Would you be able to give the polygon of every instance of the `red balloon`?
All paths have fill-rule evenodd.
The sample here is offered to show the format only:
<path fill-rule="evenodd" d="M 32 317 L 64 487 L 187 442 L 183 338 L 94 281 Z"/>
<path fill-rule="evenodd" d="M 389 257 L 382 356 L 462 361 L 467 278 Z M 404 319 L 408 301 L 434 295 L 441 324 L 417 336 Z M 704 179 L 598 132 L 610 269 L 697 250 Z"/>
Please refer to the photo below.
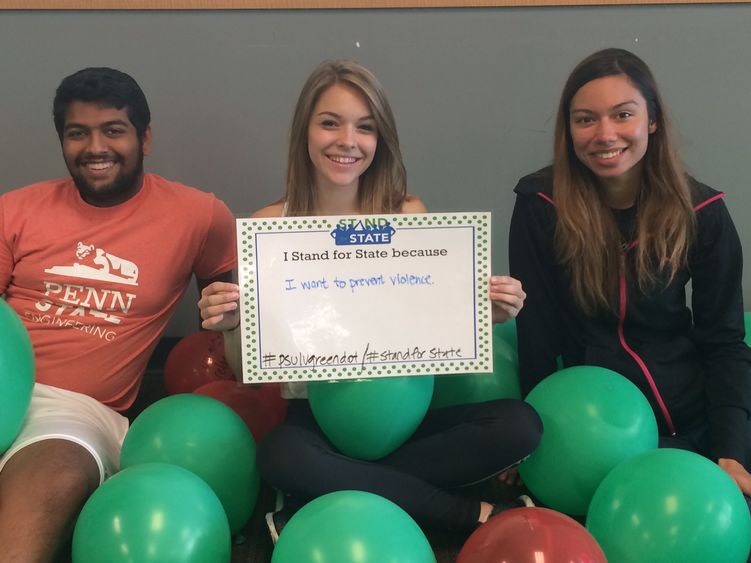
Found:
<path fill-rule="evenodd" d="M 211 331 L 201 331 L 182 338 L 172 349 L 167 358 L 164 369 L 164 385 L 168 394 L 189 393 L 208 382 L 226 380 L 235 381 L 235 377 L 225 358 L 223 336 L 221 332 Z"/>
<path fill-rule="evenodd" d="M 582 525 L 566 515 L 549 509 L 536 507 L 512 509 L 494 516 L 476 530 L 464 544 L 455 563 L 550 563 L 607 563 L 605 556 L 597 542 Z"/>
<path fill-rule="evenodd" d="M 287 400 L 282 398 L 280 392 L 280 385 L 276 383 L 263 384 L 256 386 L 250 386 L 231 381 L 214 381 L 201 386 L 194 393 L 211 397 L 222 402 L 236 412 L 244 421 L 258 443 L 265 434 L 284 420 L 287 407 Z"/>

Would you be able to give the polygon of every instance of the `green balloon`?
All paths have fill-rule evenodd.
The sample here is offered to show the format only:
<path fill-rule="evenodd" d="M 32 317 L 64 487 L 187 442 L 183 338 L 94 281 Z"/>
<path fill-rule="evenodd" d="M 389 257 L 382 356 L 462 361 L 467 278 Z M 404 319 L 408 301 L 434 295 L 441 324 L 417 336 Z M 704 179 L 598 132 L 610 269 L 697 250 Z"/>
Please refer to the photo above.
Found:
<path fill-rule="evenodd" d="M 493 325 L 493 334 L 494 346 L 500 341 L 507 343 L 515 352 L 517 349 L 517 334 L 516 319 L 512 318 L 503 323 L 498 323 Z"/>
<path fill-rule="evenodd" d="M 203 479 L 214 491 L 224 507 L 233 534 L 245 525 L 253 511 L 257 499 L 260 481 L 255 462 L 256 454 L 255 442 L 245 423 L 232 409 L 215 399 L 206 396 L 191 394 L 178 394 L 157 401 L 142 412 L 133 423 L 124 440 L 121 452 L 121 465 L 123 469 L 145 463 L 158 462 L 172 464 L 185 468 Z"/>
<path fill-rule="evenodd" d="M 631 456 L 658 447 L 658 434 L 655 416 L 647 400 L 638 388 L 624 377 L 608 369 L 592 366 L 576 366 L 556 372 L 543 380 L 527 396 L 527 402 L 535 408 L 543 421 L 544 432 L 539 446 L 527 460 L 520 465 L 519 471 L 526 485 L 546 506 L 571 515 L 585 515 L 592 496 L 602 480 L 612 468 Z"/>
<path fill-rule="evenodd" d="M 747 345 L 751 347 L 751 312 L 744 312 L 744 319 L 745 335 L 744 340 Z"/>
<path fill-rule="evenodd" d="M 421 423 L 429 406 L 433 391 L 434 376 L 416 376 L 412 377 L 389 377 L 370 379 L 342 381 L 309 382 L 307 387 L 311 409 L 318 424 L 329 439 L 344 455 L 365 460 L 375 460 L 390 454 L 405 442 Z"/>
<path fill-rule="evenodd" d="M 285 526 L 272 555 L 271 563 L 435 563 L 436 559 L 429 543 L 420 528 L 411 517 L 394 503 L 377 495 L 360 491 L 338 491 L 315 499 L 297 512 Z"/>
<path fill-rule="evenodd" d="M 20 429 L 30 402 L 34 383 L 34 355 L 29 336 L 22 322 L 15 311 L 0 297 L 0 454 L 6 451 L 14 441 Z"/>
<path fill-rule="evenodd" d="M 442 375 L 436 376 L 434 391 L 431 404 L 432 408 L 471 403 L 476 403 L 504 398 L 521 399 L 519 379 L 518 357 L 515 349 L 505 340 L 494 338 L 494 348 L 493 373 Z"/>
<path fill-rule="evenodd" d="M 229 526 L 220 501 L 204 481 L 187 470 L 169 464 L 145 464 L 122 471 L 108 480 L 94 492 L 82 509 L 75 526 L 72 547 L 72 562 L 77 563 L 221 563 L 230 561 L 231 547 Z"/>
<path fill-rule="evenodd" d="M 642 453 L 625 460 L 607 475 L 593 496 L 585 526 L 599 543 L 610 563 L 676 562 L 687 563 L 704 563 L 712 561 L 727 563 L 746 562 L 751 546 L 751 519 L 746 502 L 738 486 L 718 465 L 696 453 L 675 449 L 661 449 Z"/>

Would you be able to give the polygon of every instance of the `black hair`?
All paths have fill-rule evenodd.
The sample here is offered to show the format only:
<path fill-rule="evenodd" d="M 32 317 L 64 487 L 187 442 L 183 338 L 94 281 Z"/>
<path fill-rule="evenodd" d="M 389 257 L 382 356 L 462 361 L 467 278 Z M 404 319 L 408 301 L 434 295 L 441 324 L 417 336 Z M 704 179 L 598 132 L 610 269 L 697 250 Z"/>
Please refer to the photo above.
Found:
<path fill-rule="evenodd" d="M 66 114 L 69 106 L 73 101 L 93 102 L 118 109 L 125 108 L 129 119 L 135 128 L 139 140 L 143 140 L 144 135 L 150 123 L 151 115 L 145 95 L 135 80 L 128 74 L 111 68 L 103 67 L 86 68 L 64 78 L 57 89 L 53 104 L 53 115 L 55 127 L 62 141 Z"/>

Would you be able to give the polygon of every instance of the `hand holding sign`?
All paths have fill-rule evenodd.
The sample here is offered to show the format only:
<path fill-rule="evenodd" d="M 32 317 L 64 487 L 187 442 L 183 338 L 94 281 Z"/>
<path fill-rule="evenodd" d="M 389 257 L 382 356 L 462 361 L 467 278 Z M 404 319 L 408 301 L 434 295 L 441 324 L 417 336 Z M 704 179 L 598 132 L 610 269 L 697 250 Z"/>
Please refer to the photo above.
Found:
<path fill-rule="evenodd" d="M 240 289 L 238 285 L 225 282 L 213 282 L 202 290 L 198 305 L 204 329 L 219 330 L 231 330 L 239 324 L 238 302 L 240 294 Z"/>

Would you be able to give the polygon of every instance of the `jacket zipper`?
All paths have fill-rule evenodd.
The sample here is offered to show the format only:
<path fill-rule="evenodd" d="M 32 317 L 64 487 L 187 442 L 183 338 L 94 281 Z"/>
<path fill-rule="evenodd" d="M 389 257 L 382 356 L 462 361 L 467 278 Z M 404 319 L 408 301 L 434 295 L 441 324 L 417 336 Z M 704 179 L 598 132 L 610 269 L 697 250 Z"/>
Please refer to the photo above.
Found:
<path fill-rule="evenodd" d="M 647 366 L 640 356 L 630 347 L 626 341 L 624 331 L 624 326 L 627 308 L 626 260 L 627 254 L 637 245 L 636 240 L 627 247 L 621 255 L 620 260 L 619 291 L 619 312 L 618 317 L 617 330 L 619 341 L 624 350 L 628 353 L 637 364 L 645 377 L 662 413 L 668 427 L 671 436 L 676 436 L 676 431 L 671 416 L 661 396 L 654 380 Z"/>

